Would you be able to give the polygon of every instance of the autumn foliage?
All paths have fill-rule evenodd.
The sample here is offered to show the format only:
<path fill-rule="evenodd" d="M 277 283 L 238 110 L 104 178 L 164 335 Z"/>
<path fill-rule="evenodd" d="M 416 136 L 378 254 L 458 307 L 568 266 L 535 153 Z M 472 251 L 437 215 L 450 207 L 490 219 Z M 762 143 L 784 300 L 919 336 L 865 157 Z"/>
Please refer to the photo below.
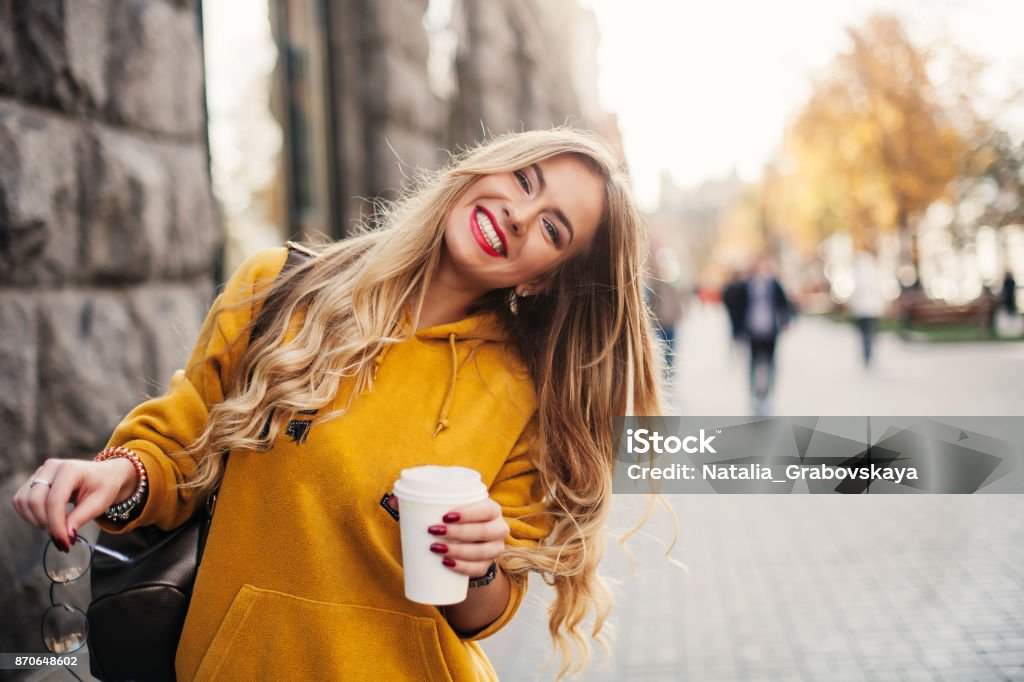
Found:
<path fill-rule="evenodd" d="M 850 49 L 836 56 L 827 71 L 816 80 L 810 98 L 795 117 L 785 137 L 781 158 L 764 179 L 769 220 L 774 229 L 788 233 L 796 242 L 811 246 L 836 231 L 849 232 L 858 246 L 872 246 L 881 233 L 897 233 L 908 253 L 912 252 L 912 225 L 934 200 L 950 197 L 955 177 L 980 172 L 985 163 L 977 142 L 982 124 L 964 94 L 975 74 L 965 69 L 969 62 L 959 62 L 959 73 L 949 74 L 939 88 L 932 77 L 935 51 L 913 44 L 897 18 L 877 14 L 860 27 L 848 29 Z"/>

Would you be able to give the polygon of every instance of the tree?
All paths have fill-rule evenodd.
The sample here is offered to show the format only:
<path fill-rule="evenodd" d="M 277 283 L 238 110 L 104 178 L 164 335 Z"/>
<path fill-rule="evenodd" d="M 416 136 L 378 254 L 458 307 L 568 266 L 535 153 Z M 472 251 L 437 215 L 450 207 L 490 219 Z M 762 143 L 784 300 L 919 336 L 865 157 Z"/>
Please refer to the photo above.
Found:
<path fill-rule="evenodd" d="M 875 14 L 861 27 L 848 29 L 851 49 L 836 56 L 826 73 L 816 81 L 811 95 L 790 126 L 783 148 L 782 173 L 776 184 L 781 195 L 774 203 L 778 223 L 783 220 L 804 238 L 820 239 L 838 230 L 849 231 L 858 245 L 873 245 L 879 231 L 898 233 L 909 260 L 916 262 L 912 224 L 934 200 L 950 196 L 952 180 L 976 163 L 975 147 L 972 143 L 978 118 L 964 98 L 954 99 L 934 85 L 928 73 L 935 52 L 913 44 L 896 17 Z M 970 72 L 960 75 L 970 81 Z"/>

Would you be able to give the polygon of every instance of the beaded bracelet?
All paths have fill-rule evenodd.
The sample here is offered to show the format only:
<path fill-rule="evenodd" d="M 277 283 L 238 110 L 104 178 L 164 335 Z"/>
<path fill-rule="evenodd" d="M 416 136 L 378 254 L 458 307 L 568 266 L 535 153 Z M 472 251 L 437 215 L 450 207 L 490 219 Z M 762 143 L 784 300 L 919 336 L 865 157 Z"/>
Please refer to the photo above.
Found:
<path fill-rule="evenodd" d="M 147 487 L 147 475 L 146 470 L 139 456 L 134 451 L 120 446 L 106 448 L 94 458 L 94 461 L 99 462 L 115 458 L 126 458 L 132 463 L 136 471 L 138 484 L 136 489 L 130 497 L 122 502 L 111 505 L 104 513 L 106 517 L 112 521 L 127 521 L 146 493 Z"/>

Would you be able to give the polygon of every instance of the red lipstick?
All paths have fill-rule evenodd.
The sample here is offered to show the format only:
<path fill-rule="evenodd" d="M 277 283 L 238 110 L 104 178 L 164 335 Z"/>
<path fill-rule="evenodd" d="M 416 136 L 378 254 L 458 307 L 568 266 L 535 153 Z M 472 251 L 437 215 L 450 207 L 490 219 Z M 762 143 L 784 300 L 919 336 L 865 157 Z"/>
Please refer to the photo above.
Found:
<path fill-rule="evenodd" d="M 497 221 L 491 212 L 481 206 L 475 206 L 471 213 L 470 226 L 473 236 L 484 252 L 493 257 L 505 258 L 505 255 L 495 250 L 488 242 L 484 236 L 477 219 L 477 210 L 483 212 L 489 219 L 498 238 L 501 242 L 504 250 L 507 255 L 507 242 L 504 234 L 498 225 Z"/>

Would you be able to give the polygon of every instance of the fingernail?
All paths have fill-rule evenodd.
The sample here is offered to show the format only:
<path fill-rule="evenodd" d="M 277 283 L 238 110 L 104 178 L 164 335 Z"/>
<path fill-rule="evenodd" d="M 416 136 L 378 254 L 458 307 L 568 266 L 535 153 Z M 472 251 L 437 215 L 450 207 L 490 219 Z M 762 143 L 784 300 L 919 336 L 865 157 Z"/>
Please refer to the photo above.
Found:
<path fill-rule="evenodd" d="M 428 527 L 428 532 L 435 535 L 445 535 L 447 531 L 446 526 L 442 525 L 433 525 Z"/>
<path fill-rule="evenodd" d="M 70 536 L 72 544 L 77 541 L 77 533 L 76 529 L 71 529 L 70 534 Z"/>
<path fill-rule="evenodd" d="M 447 523 L 457 522 L 460 518 L 460 514 L 457 512 L 451 512 L 444 515 L 442 520 Z"/>
<path fill-rule="evenodd" d="M 430 551 L 441 554 L 448 552 L 448 546 L 443 543 L 432 543 L 430 546 Z"/>
<path fill-rule="evenodd" d="M 443 564 L 448 567 L 454 567 L 456 562 L 455 561 L 455 560 L 449 557 L 445 557 L 442 561 Z"/>

